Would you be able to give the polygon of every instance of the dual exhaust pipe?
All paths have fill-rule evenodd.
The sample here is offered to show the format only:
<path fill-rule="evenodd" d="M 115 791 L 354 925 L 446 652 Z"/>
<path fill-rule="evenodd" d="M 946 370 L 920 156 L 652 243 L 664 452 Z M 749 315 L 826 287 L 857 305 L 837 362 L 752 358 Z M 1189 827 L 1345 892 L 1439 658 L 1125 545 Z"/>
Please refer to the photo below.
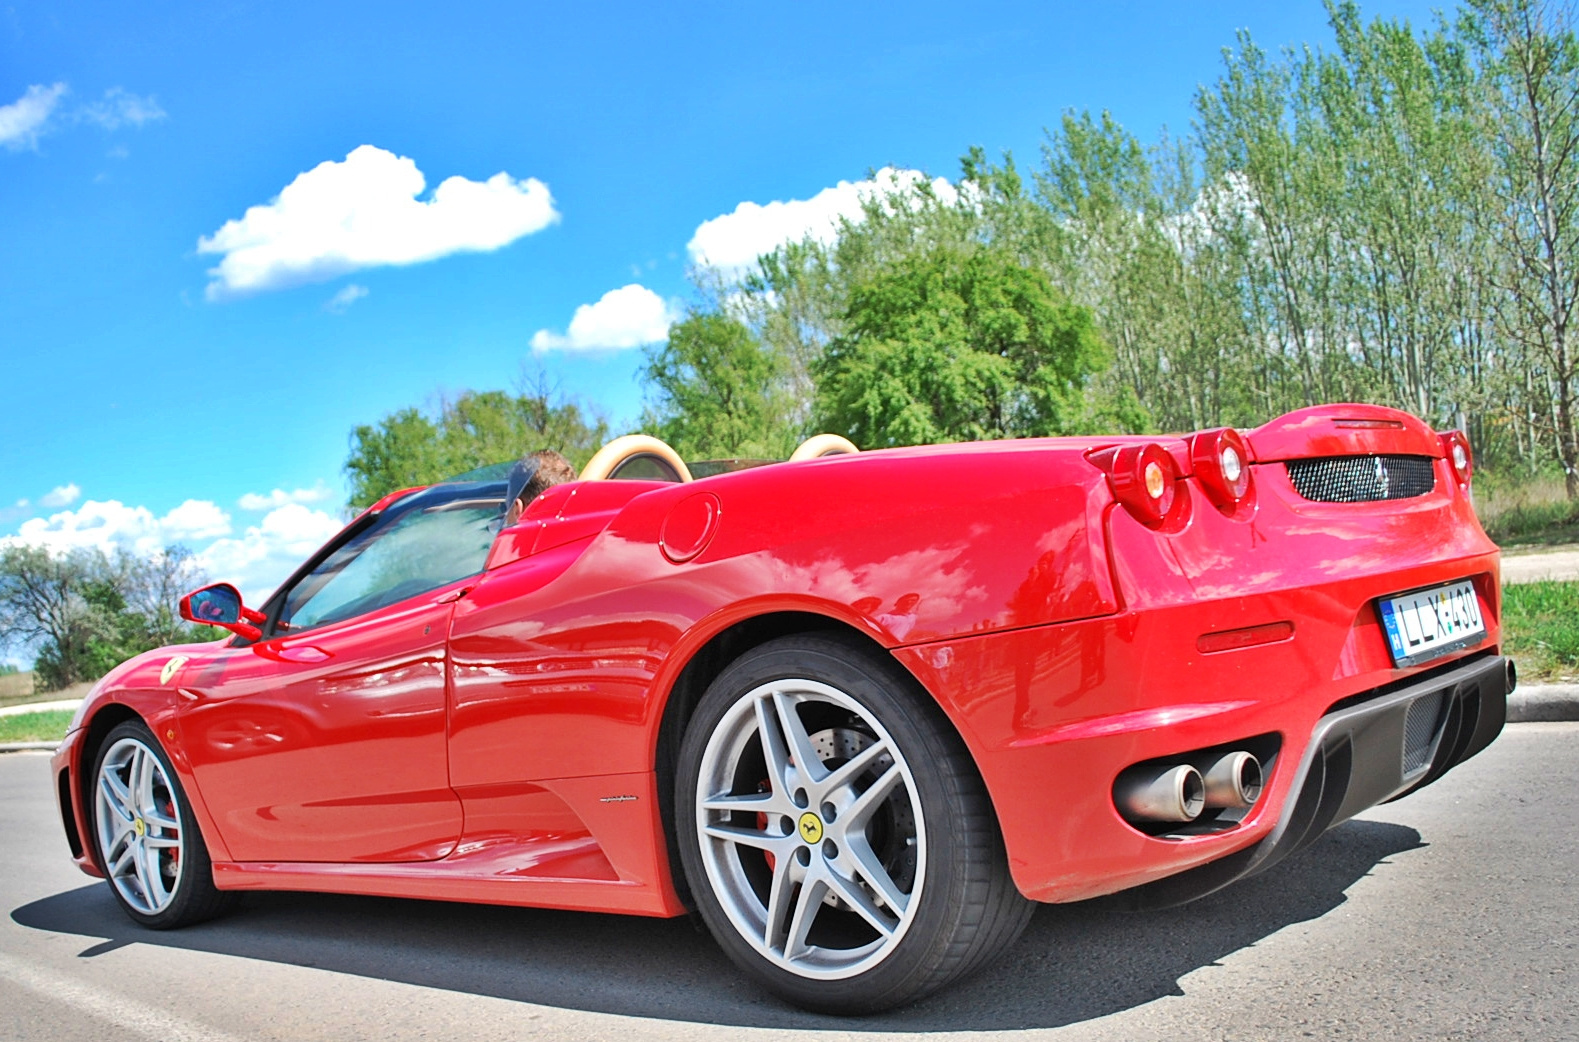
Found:
<path fill-rule="evenodd" d="M 1115 803 L 1124 819 L 1136 824 L 1192 822 L 1208 809 L 1244 808 L 1253 805 L 1260 796 L 1263 782 L 1260 761 L 1251 753 L 1240 750 L 1192 762 L 1144 764 L 1129 768 L 1120 775 L 1114 786 Z"/>

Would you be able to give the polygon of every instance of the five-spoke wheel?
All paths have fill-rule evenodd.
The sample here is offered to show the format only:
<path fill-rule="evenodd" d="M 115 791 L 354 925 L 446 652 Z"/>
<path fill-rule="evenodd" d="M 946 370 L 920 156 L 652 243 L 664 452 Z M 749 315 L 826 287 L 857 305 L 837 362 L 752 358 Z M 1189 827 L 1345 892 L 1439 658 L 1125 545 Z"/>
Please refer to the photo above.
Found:
<path fill-rule="evenodd" d="M 172 767 L 150 732 L 140 722 L 128 721 L 113 729 L 100 748 L 94 771 L 90 802 L 99 861 L 120 904 L 134 920 L 154 928 L 173 927 L 206 919 L 222 910 L 227 898 L 214 887 L 209 857 Z"/>
<path fill-rule="evenodd" d="M 761 684 L 739 696 L 712 733 L 701 762 L 702 786 L 694 807 L 708 881 L 735 926 L 766 960 L 801 976 L 826 979 L 849 977 L 881 961 L 904 936 L 923 888 L 926 836 L 910 767 L 881 723 L 857 701 L 830 685 L 802 678 Z"/>
<path fill-rule="evenodd" d="M 965 750 L 943 716 L 896 667 L 852 640 L 805 635 L 771 642 L 740 658 L 715 681 L 698 707 L 687 732 L 678 773 L 676 811 L 682 861 L 700 912 L 727 952 L 775 991 L 805 1006 L 837 1012 L 866 1012 L 912 1000 L 971 970 L 1006 945 L 1024 924 L 1030 905 L 1014 891 L 983 787 Z"/>

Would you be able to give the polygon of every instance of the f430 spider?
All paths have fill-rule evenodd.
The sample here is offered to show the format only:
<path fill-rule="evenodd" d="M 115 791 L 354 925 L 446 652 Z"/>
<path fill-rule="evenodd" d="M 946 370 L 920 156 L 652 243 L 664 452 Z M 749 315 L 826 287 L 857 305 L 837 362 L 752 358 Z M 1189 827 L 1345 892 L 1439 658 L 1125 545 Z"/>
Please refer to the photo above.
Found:
<path fill-rule="evenodd" d="M 853 1014 L 913 1001 L 982 966 L 1012 944 L 1035 904 L 1110 895 L 1136 908 L 1183 903 L 1270 867 L 1352 814 L 1430 784 L 1498 735 L 1515 674 L 1499 647 L 1499 555 L 1473 514 L 1468 442 L 1385 407 L 1336 404 L 1293 412 L 1254 430 L 1215 429 L 1186 436 L 1021 440 L 862 452 L 825 436 L 787 463 L 689 468 L 662 443 L 637 437 L 610 444 L 575 482 L 551 488 L 500 531 L 504 481 L 486 476 L 393 493 L 359 515 L 256 609 L 223 584 L 189 594 L 183 614 L 233 631 L 226 641 L 168 648 L 127 661 L 95 685 L 53 761 L 60 810 L 77 864 L 107 880 L 128 915 L 150 928 L 176 927 L 220 913 L 238 890 L 312 890 L 671 916 L 695 910 L 734 961 L 772 991 L 806 1007 Z"/>

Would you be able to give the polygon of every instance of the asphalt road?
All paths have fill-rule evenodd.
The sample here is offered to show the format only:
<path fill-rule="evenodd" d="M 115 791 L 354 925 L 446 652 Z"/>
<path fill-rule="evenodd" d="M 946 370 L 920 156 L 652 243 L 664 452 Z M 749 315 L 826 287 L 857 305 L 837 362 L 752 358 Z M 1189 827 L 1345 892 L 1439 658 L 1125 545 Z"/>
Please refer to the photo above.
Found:
<path fill-rule="evenodd" d="M 289 894 L 251 895 L 229 919 L 163 935 L 138 929 L 121 915 L 104 884 L 82 877 L 69 863 L 40 753 L 0 756 L 0 903 L 0 1038 L 21 1040 L 374 1039 L 815 1039 L 937 1037 L 1140 1039 L 1579 1039 L 1579 740 L 1579 723 L 1514 725 L 1486 752 L 1427 790 L 1335 829 L 1308 851 L 1260 877 L 1180 910 L 1136 916 L 1088 905 L 1040 908 L 1025 936 L 986 974 L 918 1006 L 882 1017 L 849 1021 L 809 1015 L 769 999 L 739 978 L 709 940 L 686 922 L 365 898 Z"/>

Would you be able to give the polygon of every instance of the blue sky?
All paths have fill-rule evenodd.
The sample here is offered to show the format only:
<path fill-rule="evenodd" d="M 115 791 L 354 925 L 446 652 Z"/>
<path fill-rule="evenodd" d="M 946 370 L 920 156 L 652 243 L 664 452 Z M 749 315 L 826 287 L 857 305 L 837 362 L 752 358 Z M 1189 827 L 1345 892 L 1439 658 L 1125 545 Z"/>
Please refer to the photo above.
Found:
<path fill-rule="evenodd" d="M 205 553 L 209 570 L 258 596 L 333 529 L 345 496 L 341 470 L 351 427 L 458 390 L 513 387 L 532 370 L 626 426 L 640 412 L 639 347 L 688 296 L 689 243 L 710 241 L 718 255 L 748 249 L 817 207 L 762 210 L 697 229 L 746 205 L 806 199 L 884 167 L 954 178 L 959 156 L 972 144 L 1034 161 L 1043 129 L 1068 108 L 1107 109 L 1147 141 L 1164 125 L 1187 132 L 1196 85 L 1213 80 L 1237 28 L 1248 27 L 1264 47 L 1331 41 L 1319 3 L 844 4 L 692 5 L 297 3 L 120 4 L 51 1 L 0 9 L 0 534 L 56 546 L 183 542 Z M 1369 3 L 1364 12 L 1430 22 L 1427 3 Z M 615 290 L 605 307 L 571 320 Z"/>

